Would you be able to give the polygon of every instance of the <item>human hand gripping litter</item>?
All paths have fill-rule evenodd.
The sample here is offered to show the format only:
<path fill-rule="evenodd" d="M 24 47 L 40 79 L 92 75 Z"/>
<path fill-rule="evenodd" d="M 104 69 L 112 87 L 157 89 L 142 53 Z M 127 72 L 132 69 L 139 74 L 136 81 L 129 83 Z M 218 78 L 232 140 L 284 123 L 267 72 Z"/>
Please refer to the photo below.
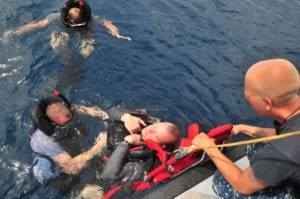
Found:
<path fill-rule="evenodd" d="M 183 138 L 182 140 L 181 147 L 172 152 L 177 153 L 175 158 L 179 159 L 183 158 L 189 154 L 195 151 L 200 151 L 204 149 L 205 148 L 214 147 L 218 146 L 215 144 L 218 143 L 222 142 L 226 139 L 228 138 L 229 133 L 232 129 L 232 125 L 231 124 L 227 124 L 211 129 L 207 134 L 202 132 L 199 134 L 200 130 L 198 125 L 197 124 L 193 124 L 189 126 L 188 133 L 188 138 Z M 203 143 L 202 141 L 203 138 Z"/>
<path fill-rule="evenodd" d="M 215 145 L 215 140 L 214 138 L 210 138 L 208 135 L 203 132 L 202 132 L 198 135 L 196 135 L 192 141 L 192 145 L 194 149 L 203 149 L 212 148 L 210 147 L 215 148 L 216 144 Z"/>

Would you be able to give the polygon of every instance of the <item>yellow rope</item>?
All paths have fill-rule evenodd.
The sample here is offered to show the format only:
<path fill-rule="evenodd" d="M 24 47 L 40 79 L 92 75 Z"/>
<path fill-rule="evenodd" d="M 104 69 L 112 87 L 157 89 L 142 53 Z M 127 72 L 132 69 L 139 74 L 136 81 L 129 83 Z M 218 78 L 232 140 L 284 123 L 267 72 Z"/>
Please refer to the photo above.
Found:
<path fill-rule="evenodd" d="M 240 141 L 231 143 L 221 144 L 213 146 L 203 147 L 206 148 L 218 148 L 229 147 L 238 146 L 242 145 L 255 143 L 262 142 L 270 141 L 275 140 L 286 138 L 288 137 L 300 135 L 300 131 L 293 131 L 295 132 L 291 132 L 278 135 L 265 137 L 261 138 L 254 139 L 250 140 Z M 185 147 L 181 148 L 181 149 L 190 150 L 195 151 L 193 150 L 198 150 L 203 149 L 203 148 L 192 146 L 190 147 Z M 179 149 L 178 149 L 174 151 L 179 151 L 181 150 Z"/>

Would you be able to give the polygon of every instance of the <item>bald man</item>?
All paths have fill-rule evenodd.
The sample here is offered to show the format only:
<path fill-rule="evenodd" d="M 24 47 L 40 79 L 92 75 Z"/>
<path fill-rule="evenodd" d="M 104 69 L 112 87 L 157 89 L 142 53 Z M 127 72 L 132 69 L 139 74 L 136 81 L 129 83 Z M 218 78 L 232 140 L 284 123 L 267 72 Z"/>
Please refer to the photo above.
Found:
<path fill-rule="evenodd" d="M 210 157 L 218 169 L 214 177 L 213 184 L 214 189 L 219 196 L 225 198 L 234 198 L 247 196 L 260 197 L 295 198 L 299 197 L 296 192 L 300 186 L 300 136 L 294 136 L 288 138 L 259 144 L 260 148 L 255 148 L 247 147 L 250 160 L 250 165 L 244 170 L 240 169 L 217 148 L 205 148 L 204 150 Z M 231 134 L 235 135 L 243 133 L 255 138 L 287 133 L 300 130 L 300 99 L 299 95 L 300 83 L 300 79 L 299 74 L 296 68 L 290 61 L 283 59 L 272 59 L 258 62 L 250 67 L 245 75 L 244 88 L 245 98 L 258 115 L 264 117 L 268 117 L 274 119 L 274 128 L 264 128 L 242 124 L 234 125 Z M 215 145 L 214 140 L 209 138 L 202 133 L 193 139 L 193 144 L 199 147 Z"/>

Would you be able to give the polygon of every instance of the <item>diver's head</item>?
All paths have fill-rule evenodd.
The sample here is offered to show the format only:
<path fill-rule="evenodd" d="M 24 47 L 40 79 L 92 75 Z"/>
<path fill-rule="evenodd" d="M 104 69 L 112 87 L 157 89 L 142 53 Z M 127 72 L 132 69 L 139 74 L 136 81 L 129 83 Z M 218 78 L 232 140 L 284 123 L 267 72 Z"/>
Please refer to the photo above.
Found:
<path fill-rule="evenodd" d="M 70 9 L 68 13 L 68 19 L 70 24 L 79 24 L 84 22 L 83 20 L 82 13 L 81 9 L 77 7 L 74 7 Z"/>
<path fill-rule="evenodd" d="M 88 26 L 88 24 L 92 17 L 91 13 L 91 9 L 88 3 L 82 0 L 68 0 L 68 1 L 64 3 L 63 7 L 61 9 L 61 19 L 64 25 L 66 25 L 66 27 L 70 27 L 76 29 L 80 28 L 84 28 Z"/>
<path fill-rule="evenodd" d="M 72 114 L 68 107 L 63 104 L 64 103 L 59 102 L 55 102 L 47 106 L 46 110 L 46 114 L 49 119 L 53 122 L 59 125 L 63 125 L 70 121 L 72 118 Z"/>

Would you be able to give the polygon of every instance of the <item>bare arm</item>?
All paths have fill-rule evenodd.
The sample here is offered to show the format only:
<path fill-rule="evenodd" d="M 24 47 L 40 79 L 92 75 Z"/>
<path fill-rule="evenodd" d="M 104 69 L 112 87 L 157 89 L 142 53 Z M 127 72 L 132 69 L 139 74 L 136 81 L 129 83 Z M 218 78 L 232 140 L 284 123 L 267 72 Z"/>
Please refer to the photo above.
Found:
<path fill-rule="evenodd" d="M 203 149 L 214 163 L 218 169 L 225 178 L 232 186 L 235 189 L 239 192 L 243 194 L 248 195 L 263 189 L 268 186 L 260 180 L 255 177 L 250 166 L 243 171 L 238 167 L 229 159 L 217 148 L 211 148 L 208 146 L 214 146 L 215 144 L 214 139 L 209 138 L 206 134 L 202 133 L 195 137 L 193 141 L 194 145 Z"/>
<path fill-rule="evenodd" d="M 23 26 L 22 26 L 14 31 L 16 35 L 18 35 L 22 34 L 26 32 L 28 32 L 35 29 L 41 28 L 47 25 L 48 23 L 49 25 L 49 23 L 48 19 L 42 19 L 42 20 L 35 22 L 30 23 Z"/>
<path fill-rule="evenodd" d="M 108 119 L 108 114 L 100 108 L 96 106 L 90 107 L 85 106 L 81 105 L 73 105 L 76 107 L 76 111 L 79 113 L 88 115 L 92 116 L 99 117 L 104 120 L 107 119 Z"/>
<path fill-rule="evenodd" d="M 136 133 L 141 131 L 142 126 L 146 126 L 146 123 L 140 118 L 132 115 L 128 113 L 125 113 L 121 115 L 120 120 L 121 121 L 123 122 L 126 128 L 131 134 Z M 96 106 L 90 107 L 85 106 L 81 105 L 74 105 L 78 113 L 99 117 L 103 119 L 104 120 L 109 118 L 108 114 L 100 108 Z"/>
<path fill-rule="evenodd" d="M 77 174 L 87 165 L 88 161 L 100 153 L 101 149 L 106 145 L 107 138 L 107 134 L 105 133 L 100 133 L 96 141 L 96 144 L 93 146 L 87 151 L 76 156 L 72 158 L 67 152 L 65 152 L 59 155 L 55 158 L 55 162 L 61 167 L 63 172 L 69 174 Z"/>
<path fill-rule="evenodd" d="M 9 30 L 4 33 L 3 36 L 2 40 L 5 42 L 9 41 L 9 39 L 13 36 L 19 35 L 36 29 L 41 28 L 47 25 L 52 22 L 60 19 L 60 17 L 59 13 L 51 13 L 44 19 L 34 22 L 29 23 L 22 26 L 14 30 Z"/>
<path fill-rule="evenodd" d="M 207 149 L 206 152 L 214 163 L 218 169 L 228 182 L 239 192 L 243 194 L 248 195 L 260 190 L 264 189 L 266 186 L 263 182 L 256 178 L 250 166 L 248 167 L 243 171 L 239 168 L 229 159 L 224 155 L 217 149 Z"/>
<path fill-rule="evenodd" d="M 123 39 L 130 41 L 131 41 L 131 38 L 129 37 L 124 36 L 119 33 L 119 30 L 112 22 L 105 19 L 101 19 L 99 16 L 93 15 L 93 19 L 97 22 L 104 26 L 108 31 L 110 34 L 118 38 Z"/>
<path fill-rule="evenodd" d="M 106 28 L 110 34 L 118 38 L 123 39 L 130 41 L 131 41 L 131 38 L 129 37 L 124 36 L 119 33 L 119 29 L 113 24 L 112 23 L 112 22 L 107 20 L 103 20 L 101 24 L 105 27 L 106 27 Z"/>
<path fill-rule="evenodd" d="M 231 129 L 231 134 L 234 135 L 236 135 L 240 133 L 243 133 L 250 136 L 250 137 L 257 138 L 265 137 L 270 136 L 276 135 L 276 132 L 274 128 L 265 128 L 254 126 L 243 124 L 237 124 L 239 125 L 234 125 L 232 131 Z"/>
<path fill-rule="evenodd" d="M 20 35 L 24 33 L 28 32 L 32 30 L 46 26 L 49 22 L 48 19 L 42 19 L 42 20 L 35 22 L 30 23 L 20 27 L 15 30 L 11 30 L 4 32 L 3 37 L 3 39 L 6 43 L 12 36 L 19 35 Z"/>

